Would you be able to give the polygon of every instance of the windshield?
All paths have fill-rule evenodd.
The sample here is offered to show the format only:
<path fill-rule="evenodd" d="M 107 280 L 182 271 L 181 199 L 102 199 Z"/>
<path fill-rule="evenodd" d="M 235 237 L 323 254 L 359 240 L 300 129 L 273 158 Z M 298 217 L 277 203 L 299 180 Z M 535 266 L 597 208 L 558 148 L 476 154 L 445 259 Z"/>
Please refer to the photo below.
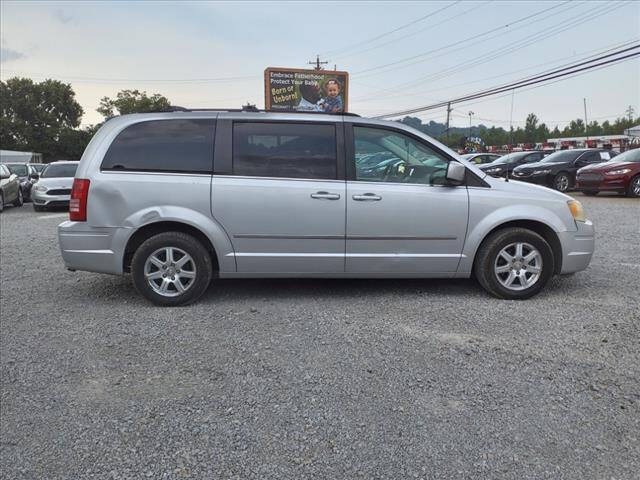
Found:
<path fill-rule="evenodd" d="M 583 153 L 583 151 L 567 150 L 562 151 L 558 151 L 551 154 L 541 161 L 541 163 L 560 163 L 573 161 L 576 158 Z"/>
<path fill-rule="evenodd" d="M 26 165 L 22 164 L 6 164 L 6 166 L 12 174 L 15 174 L 19 176 L 27 176 L 28 174 L 28 170 Z"/>
<path fill-rule="evenodd" d="M 41 176 L 43 178 L 74 177 L 77 169 L 77 164 L 70 163 L 68 164 L 51 164 L 46 167 Z"/>
<path fill-rule="evenodd" d="M 521 159 L 531 152 L 514 152 L 516 153 L 511 153 L 500 157 L 496 159 L 490 163 L 499 164 L 509 164 L 516 163 L 520 159 Z"/>
<path fill-rule="evenodd" d="M 32 168 L 33 168 L 37 171 L 35 172 L 41 173 L 44 169 L 46 166 L 46 164 L 31 164 Z"/>
<path fill-rule="evenodd" d="M 629 150 L 616 156 L 611 160 L 606 163 L 613 162 L 617 163 L 624 162 L 629 162 L 640 163 L 640 148 L 635 148 L 637 149 Z"/>

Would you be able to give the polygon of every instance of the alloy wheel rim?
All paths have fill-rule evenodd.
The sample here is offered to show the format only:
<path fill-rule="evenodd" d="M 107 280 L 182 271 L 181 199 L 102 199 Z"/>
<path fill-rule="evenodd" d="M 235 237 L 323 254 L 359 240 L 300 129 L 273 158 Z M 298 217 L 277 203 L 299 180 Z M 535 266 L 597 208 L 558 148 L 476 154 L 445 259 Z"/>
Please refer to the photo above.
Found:
<path fill-rule="evenodd" d="M 640 177 L 639 177 L 635 179 L 633 185 L 633 191 L 636 196 L 640 196 Z"/>
<path fill-rule="evenodd" d="M 543 263 L 541 253 L 531 244 L 524 242 L 514 242 L 503 248 L 498 254 L 494 263 L 494 273 L 500 284 L 507 289 L 514 291 L 521 291 L 529 288 L 536 284 L 541 276 Z"/>
<path fill-rule="evenodd" d="M 556 183 L 558 190 L 563 191 L 565 191 L 568 187 L 569 181 L 567 177 L 563 175 L 564 176 L 559 177 Z"/>
<path fill-rule="evenodd" d="M 153 252 L 147 259 L 144 266 L 144 276 L 153 291 L 165 297 L 175 297 L 183 294 L 191 288 L 195 281 L 196 277 L 196 268 L 194 260 L 188 253 L 181 249 L 174 247 L 163 247 Z"/>

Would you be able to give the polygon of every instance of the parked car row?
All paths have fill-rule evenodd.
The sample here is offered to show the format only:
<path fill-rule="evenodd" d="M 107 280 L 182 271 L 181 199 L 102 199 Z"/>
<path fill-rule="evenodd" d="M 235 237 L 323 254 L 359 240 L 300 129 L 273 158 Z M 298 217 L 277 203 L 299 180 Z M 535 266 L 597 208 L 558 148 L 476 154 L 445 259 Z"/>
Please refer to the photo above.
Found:
<path fill-rule="evenodd" d="M 34 210 L 42 211 L 50 207 L 68 207 L 70 199 L 71 187 L 78 163 L 73 161 L 59 161 L 46 164 L 34 164 L 13 162 L 0 164 L 1 179 L 0 200 L 0 212 L 7 205 L 22 206 L 25 201 L 32 201 Z"/>
<path fill-rule="evenodd" d="M 602 149 L 573 149 L 553 152 L 539 151 L 514 152 L 497 158 L 489 163 L 476 162 L 482 171 L 494 177 L 508 177 L 517 180 L 542 185 L 563 192 L 574 190 L 582 191 L 588 195 L 595 195 L 600 191 L 612 191 L 635 197 L 640 196 L 640 179 L 638 175 L 638 166 L 636 158 L 640 155 L 640 149 L 628 151 L 620 155 L 613 151 Z M 480 154 L 470 154 L 462 157 L 472 161 Z"/>
<path fill-rule="evenodd" d="M 4 210 L 5 205 L 12 205 L 18 207 L 23 205 L 23 197 L 18 176 L 10 171 L 4 164 L 0 164 L 0 213 Z"/>

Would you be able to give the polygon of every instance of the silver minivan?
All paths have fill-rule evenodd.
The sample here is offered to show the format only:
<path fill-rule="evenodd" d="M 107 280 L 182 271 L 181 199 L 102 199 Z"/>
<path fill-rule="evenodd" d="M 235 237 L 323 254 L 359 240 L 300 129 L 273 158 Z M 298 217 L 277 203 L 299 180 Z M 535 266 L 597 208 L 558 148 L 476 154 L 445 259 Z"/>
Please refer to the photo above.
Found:
<path fill-rule="evenodd" d="M 70 203 L 70 219 L 58 226 L 59 245 L 67 268 L 120 275 L 130 271 L 134 286 L 143 296 L 160 305 L 182 305 L 196 300 L 205 292 L 213 278 L 299 277 L 328 278 L 475 278 L 490 294 L 503 299 L 526 299 L 538 293 L 553 275 L 572 273 L 587 268 L 594 250 L 594 229 L 577 200 L 544 187 L 490 177 L 437 141 L 401 123 L 368 119 L 350 114 L 279 113 L 250 111 L 182 111 L 126 115 L 106 121 L 87 146 L 74 179 Z"/>

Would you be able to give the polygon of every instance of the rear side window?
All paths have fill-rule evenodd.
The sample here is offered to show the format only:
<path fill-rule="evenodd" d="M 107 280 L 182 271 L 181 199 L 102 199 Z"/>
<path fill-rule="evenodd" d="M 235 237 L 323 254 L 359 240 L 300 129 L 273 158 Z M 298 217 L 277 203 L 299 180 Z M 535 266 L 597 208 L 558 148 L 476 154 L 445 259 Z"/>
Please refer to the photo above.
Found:
<path fill-rule="evenodd" d="M 106 170 L 124 170 L 193 173 L 213 173 L 213 143 L 215 123 L 215 119 L 179 119 L 177 120 L 162 120 L 142 122 L 129 126 L 119 133 L 109 148 L 103 160 L 101 169 Z"/>
<path fill-rule="evenodd" d="M 236 122 L 233 127 L 233 175 L 247 176 L 323 179 L 337 179 L 336 139 L 335 124 L 285 123 L 264 123 Z"/>

